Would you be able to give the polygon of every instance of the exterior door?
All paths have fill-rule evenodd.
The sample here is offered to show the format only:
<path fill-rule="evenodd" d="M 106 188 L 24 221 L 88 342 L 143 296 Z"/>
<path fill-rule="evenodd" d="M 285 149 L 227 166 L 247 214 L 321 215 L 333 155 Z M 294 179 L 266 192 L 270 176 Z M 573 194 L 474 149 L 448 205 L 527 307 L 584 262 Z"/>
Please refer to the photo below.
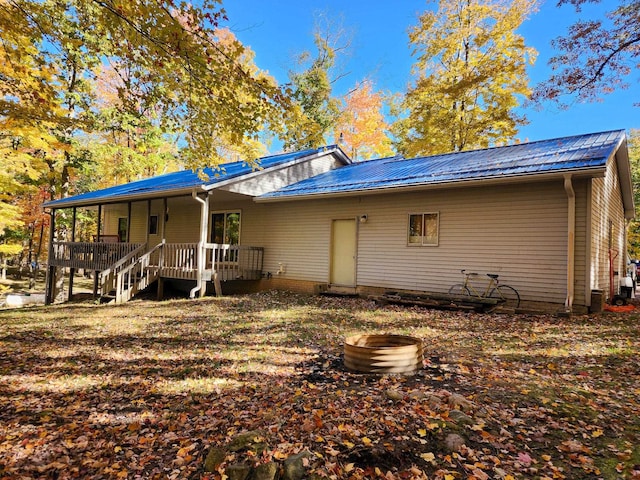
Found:
<path fill-rule="evenodd" d="M 356 283 L 357 230 L 356 219 L 342 219 L 340 220 L 333 220 L 332 225 L 331 252 L 330 275 L 330 284 L 342 286 L 355 287 Z"/>

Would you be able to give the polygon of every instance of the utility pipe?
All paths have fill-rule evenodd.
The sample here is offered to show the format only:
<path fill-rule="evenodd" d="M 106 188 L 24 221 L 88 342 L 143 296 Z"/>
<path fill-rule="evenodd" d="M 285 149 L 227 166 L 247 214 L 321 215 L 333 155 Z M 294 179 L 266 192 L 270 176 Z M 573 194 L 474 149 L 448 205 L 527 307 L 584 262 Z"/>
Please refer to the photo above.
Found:
<path fill-rule="evenodd" d="M 567 311 L 571 311 L 575 293 L 575 235 L 576 213 L 576 206 L 575 193 L 572 182 L 572 176 L 568 174 L 564 176 L 564 187 L 568 200 L 567 229 L 567 294 L 565 302 L 565 307 Z"/>
<path fill-rule="evenodd" d="M 189 293 L 189 298 L 195 298 L 196 292 L 200 291 L 202 296 L 203 280 L 203 273 L 205 262 L 205 251 L 204 246 L 206 241 L 208 210 L 208 196 L 203 199 L 199 197 L 195 188 L 192 192 L 192 197 L 201 204 L 200 240 L 198 244 L 197 272 L 196 285 Z"/>

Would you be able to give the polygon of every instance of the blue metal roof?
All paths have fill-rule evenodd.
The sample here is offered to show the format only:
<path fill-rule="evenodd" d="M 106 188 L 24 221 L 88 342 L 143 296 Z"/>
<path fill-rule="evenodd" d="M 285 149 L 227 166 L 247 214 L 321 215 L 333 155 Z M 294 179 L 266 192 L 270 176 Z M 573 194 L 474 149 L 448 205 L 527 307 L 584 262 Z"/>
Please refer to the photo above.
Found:
<path fill-rule="evenodd" d="M 617 149 L 625 138 L 624 130 L 581 135 L 492 148 L 408 159 L 396 157 L 359 162 L 313 177 L 260 196 L 259 200 L 280 199 L 327 194 L 335 194 L 393 188 L 442 184 L 465 181 L 502 178 L 604 168 L 608 159 Z"/>
<path fill-rule="evenodd" d="M 82 205 L 97 205 L 101 203 L 112 202 L 133 197 L 150 196 L 150 194 L 157 194 L 166 195 L 172 192 L 181 192 L 202 186 L 209 186 L 251 173 L 257 169 L 243 161 L 218 165 L 218 169 L 207 168 L 202 171 L 210 178 L 206 181 L 199 177 L 197 172 L 187 170 L 170 173 L 78 195 L 48 202 L 42 206 L 54 208 L 65 206 Z M 336 147 L 330 146 L 262 157 L 256 161 L 258 168 L 263 170 L 270 168 Z"/>

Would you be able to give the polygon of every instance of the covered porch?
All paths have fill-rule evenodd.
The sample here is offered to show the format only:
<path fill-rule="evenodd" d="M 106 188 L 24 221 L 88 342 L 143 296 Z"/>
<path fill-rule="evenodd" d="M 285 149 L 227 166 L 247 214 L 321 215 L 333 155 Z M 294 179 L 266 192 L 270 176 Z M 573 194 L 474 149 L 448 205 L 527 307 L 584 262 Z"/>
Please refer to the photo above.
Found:
<path fill-rule="evenodd" d="M 233 280 L 259 280 L 262 276 L 264 251 L 262 247 L 241 245 L 237 236 L 232 243 L 213 243 L 214 235 L 210 230 L 214 228 L 217 214 L 213 214 L 214 225 L 210 227 L 210 207 L 212 192 L 204 192 L 194 189 L 190 195 L 159 198 L 150 198 L 107 204 L 72 206 L 71 225 L 65 239 L 56 229 L 56 215 L 61 208 L 52 209 L 46 290 L 46 303 L 53 303 L 60 289 L 64 273 L 68 271 L 69 283 L 66 298 L 72 299 L 74 276 L 79 270 L 93 274 L 93 295 L 123 303 L 155 282 L 158 283 L 158 297 L 162 298 L 164 291 L 164 281 L 172 279 L 194 281 L 196 285 L 188 292 L 191 298 L 205 295 L 208 282 L 212 282 L 218 295 L 222 293 L 221 282 Z M 77 208 L 97 209 L 96 234 L 89 237 L 90 241 L 75 241 Z M 174 241 L 181 238 L 195 239 L 199 241 Z M 168 222 L 170 207 L 172 222 Z"/>
<path fill-rule="evenodd" d="M 79 270 L 94 272 L 94 297 L 113 297 L 116 303 L 123 303 L 158 280 L 158 296 L 162 298 L 162 287 L 164 279 L 194 280 L 196 284 L 189 296 L 194 297 L 198 292 L 203 295 L 208 281 L 214 282 L 217 295 L 221 293 L 220 282 L 232 280 L 258 280 L 262 277 L 263 248 L 239 245 L 206 243 L 202 245 L 195 243 L 162 243 L 148 248 L 146 244 L 119 242 L 113 243 L 91 242 L 52 242 L 52 255 L 49 261 L 49 269 L 68 268 L 70 273 L 68 294 L 70 299 L 73 293 L 73 273 Z M 51 272 L 52 280 L 55 273 Z"/>

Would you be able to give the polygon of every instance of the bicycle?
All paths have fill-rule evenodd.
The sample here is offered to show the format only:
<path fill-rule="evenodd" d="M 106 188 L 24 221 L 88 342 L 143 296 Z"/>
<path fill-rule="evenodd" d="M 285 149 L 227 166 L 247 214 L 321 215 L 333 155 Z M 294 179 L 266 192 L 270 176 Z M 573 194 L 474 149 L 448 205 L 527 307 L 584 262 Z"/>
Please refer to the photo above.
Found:
<path fill-rule="evenodd" d="M 510 286 L 504 284 L 500 284 L 498 279 L 500 275 L 494 274 L 485 274 L 489 279 L 483 292 L 479 292 L 472 284 L 471 279 L 480 275 L 479 273 L 469 272 L 462 268 L 461 272 L 464 277 L 464 283 L 455 284 L 450 288 L 448 293 L 451 295 L 475 297 L 480 299 L 485 298 L 497 299 L 502 304 L 511 308 L 517 308 L 520 303 L 520 296 L 516 289 Z"/>

